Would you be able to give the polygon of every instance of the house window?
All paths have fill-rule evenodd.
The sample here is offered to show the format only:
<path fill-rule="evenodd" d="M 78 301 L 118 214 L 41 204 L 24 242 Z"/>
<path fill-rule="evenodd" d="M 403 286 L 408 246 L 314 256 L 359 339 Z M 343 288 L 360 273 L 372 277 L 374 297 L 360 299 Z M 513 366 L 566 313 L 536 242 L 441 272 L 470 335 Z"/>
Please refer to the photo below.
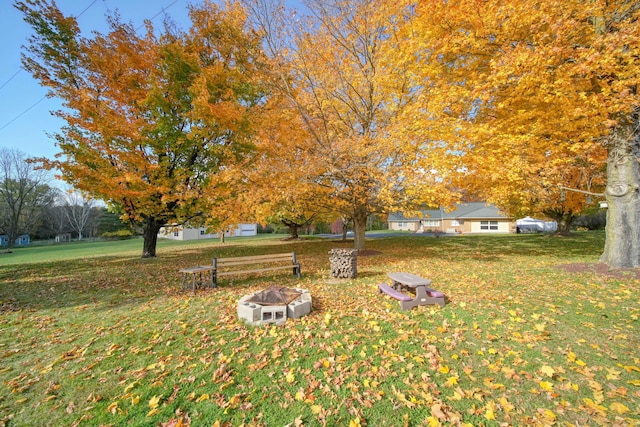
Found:
<path fill-rule="evenodd" d="M 203 236 L 205 235 L 205 231 L 204 229 L 200 229 L 200 235 Z"/>
<path fill-rule="evenodd" d="M 173 235 L 175 236 L 173 237 L 179 237 L 179 231 L 174 231 Z"/>
<path fill-rule="evenodd" d="M 439 227 L 440 225 L 440 221 L 438 220 L 422 220 L 422 225 L 426 227 Z"/>
<path fill-rule="evenodd" d="M 464 223 L 464 221 L 462 220 L 452 220 L 451 222 L 451 226 L 462 226 Z"/>
<path fill-rule="evenodd" d="M 480 224 L 480 229 L 483 230 L 489 231 L 490 230 L 498 230 L 498 221 L 481 221 Z"/>

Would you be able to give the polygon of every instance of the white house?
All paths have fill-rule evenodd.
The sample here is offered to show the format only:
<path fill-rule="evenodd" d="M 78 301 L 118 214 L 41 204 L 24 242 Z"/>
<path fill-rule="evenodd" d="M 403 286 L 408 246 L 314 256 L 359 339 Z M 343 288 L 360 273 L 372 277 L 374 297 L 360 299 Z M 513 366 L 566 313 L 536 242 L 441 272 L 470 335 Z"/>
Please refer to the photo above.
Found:
<path fill-rule="evenodd" d="M 184 241 L 188 240 L 209 239 L 217 238 L 219 237 L 218 233 L 208 233 L 205 227 L 194 228 L 179 226 L 178 225 L 171 227 L 162 227 L 158 233 L 158 237 Z M 236 236 L 253 236 L 257 235 L 257 224 L 241 224 L 236 227 L 231 229 L 225 233 L 225 237 Z"/>

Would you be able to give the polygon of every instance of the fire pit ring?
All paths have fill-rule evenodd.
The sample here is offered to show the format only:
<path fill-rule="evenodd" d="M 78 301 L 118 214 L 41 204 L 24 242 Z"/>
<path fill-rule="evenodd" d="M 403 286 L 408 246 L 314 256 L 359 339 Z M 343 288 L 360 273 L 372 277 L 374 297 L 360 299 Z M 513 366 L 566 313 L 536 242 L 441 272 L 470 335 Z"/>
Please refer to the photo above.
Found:
<path fill-rule="evenodd" d="M 252 325 L 261 325 L 272 323 L 279 325 L 285 322 L 289 318 L 298 318 L 310 313 L 312 304 L 311 293 L 305 289 L 273 286 L 261 291 L 255 292 L 244 296 L 239 300 L 237 310 L 239 319 L 243 320 Z"/>

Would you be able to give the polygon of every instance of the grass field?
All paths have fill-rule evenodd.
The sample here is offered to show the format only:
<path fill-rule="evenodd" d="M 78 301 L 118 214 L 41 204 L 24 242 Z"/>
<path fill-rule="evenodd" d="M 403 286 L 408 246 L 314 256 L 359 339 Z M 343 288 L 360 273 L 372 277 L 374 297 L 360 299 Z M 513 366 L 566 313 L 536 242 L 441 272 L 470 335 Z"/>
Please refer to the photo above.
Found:
<path fill-rule="evenodd" d="M 339 281 L 329 279 L 328 250 L 351 243 L 314 239 L 291 242 L 270 238 L 189 243 L 161 242 L 156 259 L 140 259 L 141 241 L 118 242 L 23 249 L 0 255 L 0 426 L 140 425 L 165 426 L 414 426 L 463 425 L 467 426 L 536 425 L 545 426 L 640 425 L 640 284 L 635 271 L 612 274 L 593 268 L 603 247 L 602 233 L 581 233 L 566 238 L 526 235 L 431 238 L 408 236 L 368 240 L 371 255 L 358 257 L 358 279 Z M 199 290 L 195 296 L 180 289 L 179 268 L 210 263 L 213 256 L 238 256 L 295 250 L 302 265 L 301 281 L 282 273 L 252 277 L 222 277 L 218 289 Z M 274 284 L 310 289 L 313 297 L 313 313 L 280 326 L 248 327 L 237 320 L 236 307 L 239 297 Z M 390 271 L 407 271 L 432 279 L 433 287 L 447 294 L 447 305 L 400 311 L 398 302 L 378 293 L 377 286 Z"/>

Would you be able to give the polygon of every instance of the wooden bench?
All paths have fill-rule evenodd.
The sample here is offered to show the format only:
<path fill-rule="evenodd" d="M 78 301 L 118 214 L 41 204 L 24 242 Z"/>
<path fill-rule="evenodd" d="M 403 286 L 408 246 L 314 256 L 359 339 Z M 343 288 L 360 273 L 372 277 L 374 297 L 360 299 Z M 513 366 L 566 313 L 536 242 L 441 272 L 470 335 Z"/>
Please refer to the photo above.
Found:
<path fill-rule="evenodd" d="M 265 255 L 239 257 L 219 258 L 213 258 L 213 277 L 212 279 L 214 286 L 217 286 L 217 280 L 219 276 L 258 273 L 269 271 L 282 270 L 291 270 L 293 274 L 300 278 L 301 276 L 301 267 L 296 258 L 295 252 L 284 253 Z"/>
<path fill-rule="evenodd" d="M 420 305 L 428 305 L 437 304 L 441 306 L 445 306 L 445 294 L 428 287 L 431 283 L 430 279 L 425 279 L 410 273 L 398 272 L 400 273 L 389 273 L 388 275 L 394 283 L 390 286 L 385 284 L 379 284 L 379 290 L 384 293 L 400 301 L 402 310 L 408 310 Z M 405 289 L 410 289 L 415 292 L 415 296 L 411 296 L 402 292 L 400 292 Z"/>

